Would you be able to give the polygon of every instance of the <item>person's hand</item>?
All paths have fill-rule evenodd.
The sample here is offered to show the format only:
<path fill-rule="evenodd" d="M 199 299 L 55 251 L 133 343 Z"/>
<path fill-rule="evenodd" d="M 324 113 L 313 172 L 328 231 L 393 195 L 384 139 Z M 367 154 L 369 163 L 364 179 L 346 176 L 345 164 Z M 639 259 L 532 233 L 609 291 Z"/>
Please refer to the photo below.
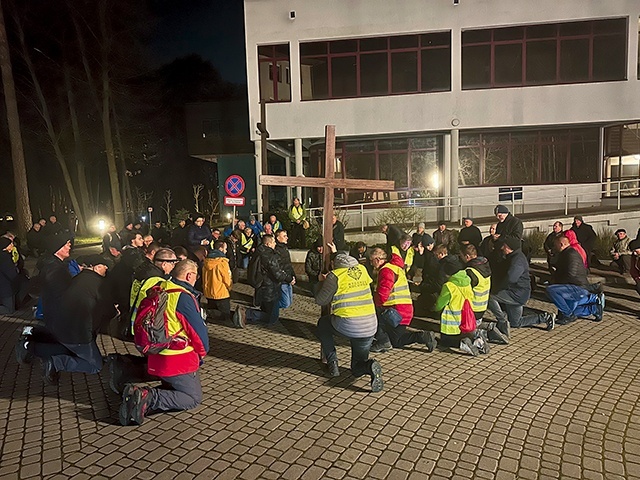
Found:
<path fill-rule="evenodd" d="M 291 286 L 292 284 L 292 286 L 296 284 L 296 279 L 294 276 L 290 284 Z"/>
<path fill-rule="evenodd" d="M 299 224 L 302 222 L 300 220 L 296 220 L 296 223 Z"/>
<path fill-rule="evenodd" d="M 425 248 L 421 242 L 417 247 L 417 251 L 418 251 L 420 255 L 423 255 L 425 250 Z"/>
<path fill-rule="evenodd" d="M 320 281 L 324 281 L 326 279 L 327 275 L 327 273 L 320 273 L 318 276 L 318 280 Z"/>
<path fill-rule="evenodd" d="M 331 253 L 337 253 L 337 248 L 335 244 L 336 243 L 329 242 L 331 243 L 327 243 L 327 245 L 331 251 Z"/>

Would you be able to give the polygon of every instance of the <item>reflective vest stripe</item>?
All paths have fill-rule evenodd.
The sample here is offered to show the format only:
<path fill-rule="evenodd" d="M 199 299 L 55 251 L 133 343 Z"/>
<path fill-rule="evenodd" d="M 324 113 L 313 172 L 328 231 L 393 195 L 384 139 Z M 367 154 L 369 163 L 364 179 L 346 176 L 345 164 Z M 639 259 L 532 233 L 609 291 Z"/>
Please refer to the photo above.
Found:
<path fill-rule="evenodd" d="M 339 295 L 334 295 L 334 302 L 340 301 L 345 299 L 354 298 L 361 296 L 362 294 L 359 290 L 355 292 L 347 293 Z"/>
<path fill-rule="evenodd" d="M 355 307 L 367 305 L 369 304 L 369 300 L 367 299 L 361 299 L 363 300 L 334 302 L 333 305 L 334 309 L 340 308 L 351 307 Z"/>
<path fill-rule="evenodd" d="M 372 281 L 363 265 L 359 264 L 353 267 L 335 269 L 332 273 L 338 278 L 338 286 L 331 305 L 331 313 L 339 317 L 346 318 L 353 318 L 364 317 L 376 314 L 370 287 Z"/>
<path fill-rule="evenodd" d="M 487 310 L 491 284 L 491 277 L 485 277 L 476 269 L 468 266 L 467 271 L 473 273 L 478 280 L 478 284 L 473 288 L 474 296 L 472 303 L 472 308 L 474 312 L 483 312 Z"/>
<path fill-rule="evenodd" d="M 385 263 L 382 268 L 382 269 L 386 268 L 392 270 L 396 279 L 388 299 L 383 304 L 383 306 L 403 305 L 412 304 L 411 294 L 404 270 L 396 265 Z"/>
<path fill-rule="evenodd" d="M 411 267 L 413 263 L 414 257 L 414 251 L 412 247 L 410 247 L 406 252 L 406 254 L 404 258 L 405 270 L 406 271 L 408 271 Z M 391 246 L 391 252 L 396 254 L 402 258 L 402 256 L 399 248 L 395 246 Z"/>
<path fill-rule="evenodd" d="M 302 218 L 304 215 L 304 208 L 301 206 L 295 207 L 297 206 L 292 206 L 291 211 L 292 215 L 296 220 Z"/>
<path fill-rule="evenodd" d="M 170 281 L 165 281 L 162 286 L 165 290 L 174 289 L 178 289 L 182 291 L 169 293 L 165 313 L 167 320 L 167 332 L 170 336 L 177 335 L 185 330 L 177 315 L 177 306 L 180 296 L 184 293 L 191 295 L 186 289 Z M 179 355 L 193 351 L 194 349 L 191 345 L 188 345 L 183 349 L 178 350 L 168 349 L 163 350 L 158 354 L 168 356 Z"/>
<path fill-rule="evenodd" d="M 470 286 L 464 287 L 459 287 L 451 282 L 446 282 L 445 286 L 451 294 L 451 298 L 443 310 L 441 315 L 440 330 L 442 334 L 451 335 L 457 335 L 461 333 L 460 329 L 462 308 L 464 304 L 465 299 L 471 300 L 473 297 L 473 291 Z"/>

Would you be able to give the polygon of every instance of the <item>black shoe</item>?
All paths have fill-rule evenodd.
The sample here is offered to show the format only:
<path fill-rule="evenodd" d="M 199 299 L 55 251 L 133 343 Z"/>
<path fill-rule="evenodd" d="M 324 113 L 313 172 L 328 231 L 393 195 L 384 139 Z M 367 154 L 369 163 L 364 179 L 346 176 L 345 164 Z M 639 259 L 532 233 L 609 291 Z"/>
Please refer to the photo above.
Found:
<path fill-rule="evenodd" d="M 547 331 L 551 331 L 555 328 L 556 320 L 556 314 L 552 313 L 546 313 L 544 314 L 545 318 L 546 328 Z"/>
<path fill-rule="evenodd" d="M 382 371 L 380 363 L 376 360 L 369 360 L 369 366 L 371 378 L 371 390 L 374 394 L 383 390 L 384 385 L 382 377 Z"/>
<path fill-rule="evenodd" d="M 507 339 L 508 341 L 510 338 L 510 324 L 508 320 L 504 320 L 506 321 L 500 321 L 496 322 L 495 326 Z"/>
<path fill-rule="evenodd" d="M 327 364 L 328 371 L 330 376 L 333 377 L 339 377 L 340 375 L 340 371 L 338 365 L 338 361 L 336 360 L 332 360 L 334 361 L 329 361 Z"/>
<path fill-rule="evenodd" d="M 558 325 L 567 325 L 577 320 L 577 317 L 573 316 L 574 315 L 568 316 L 563 315 L 563 316 L 556 319 L 555 324 Z"/>
<path fill-rule="evenodd" d="M 141 425 L 144 423 L 145 416 L 148 414 L 152 396 L 152 389 L 147 387 L 140 387 L 134 386 L 132 395 L 131 418 L 134 423 Z"/>
<path fill-rule="evenodd" d="M 595 318 L 593 319 L 597 322 L 598 322 L 602 321 L 603 317 L 604 308 L 603 307 L 600 303 L 596 305 L 596 311 L 594 314 Z"/>
<path fill-rule="evenodd" d="M 460 343 L 460 350 L 473 356 L 476 357 L 481 353 L 478 349 L 469 338 L 463 338 Z"/>
<path fill-rule="evenodd" d="M 474 344 L 478 350 L 480 354 L 490 354 L 490 345 L 488 339 L 487 334 L 485 330 L 476 330 L 476 337 L 473 342 L 473 346 Z"/>
<path fill-rule="evenodd" d="M 505 335 L 497 328 L 495 323 L 491 323 L 488 327 L 487 332 L 487 339 L 489 342 L 498 344 L 505 345 L 509 344 L 509 338 Z"/>
<path fill-rule="evenodd" d="M 48 385 L 57 385 L 59 381 L 59 372 L 56 371 L 55 367 L 51 358 L 46 359 L 41 359 L 42 367 L 42 373 L 43 381 Z"/>
<path fill-rule="evenodd" d="M 19 338 L 15 348 L 16 359 L 19 364 L 24 365 L 32 363 L 34 358 L 33 347 L 33 343 L 31 340 L 30 335 L 21 335 Z"/>
<path fill-rule="evenodd" d="M 392 349 L 392 345 L 389 341 L 381 343 L 374 340 L 370 348 L 370 352 L 375 353 L 382 353 L 387 352 L 387 351 Z"/>
<path fill-rule="evenodd" d="M 120 406 L 119 413 L 119 421 L 122 426 L 129 426 L 132 420 L 131 415 L 133 404 L 133 394 L 135 387 L 133 384 L 128 384 L 124 386 L 122 396 L 122 402 Z"/>
<path fill-rule="evenodd" d="M 112 354 L 107 357 L 110 357 L 109 364 L 109 385 L 111 389 L 114 393 L 119 394 L 123 392 L 124 388 L 124 381 L 125 377 L 124 372 L 118 358 L 118 354 Z"/>
<path fill-rule="evenodd" d="M 426 345 L 428 353 L 429 352 L 433 352 L 437 346 L 437 341 L 435 335 L 435 333 L 431 331 L 422 331 L 421 334 L 421 341 Z"/>
<path fill-rule="evenodd" d="M 235 311 L 232 316 L 232 320 L 233 324 L 236 328 L 244 328 L 242 323 L 241 322 L 241 316 L 240 307 L 237 307 Z"/>

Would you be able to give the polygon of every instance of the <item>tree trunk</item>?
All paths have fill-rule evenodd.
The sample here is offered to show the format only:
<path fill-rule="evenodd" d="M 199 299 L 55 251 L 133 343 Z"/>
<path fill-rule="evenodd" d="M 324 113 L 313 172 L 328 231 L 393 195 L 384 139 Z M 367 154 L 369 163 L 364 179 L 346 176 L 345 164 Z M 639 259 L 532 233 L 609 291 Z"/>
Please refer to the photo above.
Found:
<path fill-rule="evenodd" d="M 77 177 L 80 192 L 80 196 L 84 208 L 83 212 L 85 219 L 88 212 L 92 211 L 91 202 L 88 189 L 84 161 L 82 139 L 80 131 L 75 103 L 75 97 L 72 88 L 68 64 L 65 63 L 65 85 L 67 92 L 70 114 L 75 146 L 74 153 L 74 157 L 76 165 Z M 80 233 L 85 234 L 86 225 L 79 224 Z"/>
<path fill-rule="evenodd" d="M 10 138 L 15 189 L 16 207 L 16 215 L 18 227 L 16 234 L 24 236 L 31 226 L 32 222 L 23 145 L 22 141 L 17 103 L 8 42 L 6 34 L 2 5 L 0 3 L 0 65 L 6 105 L 8 127 Z"/>
<path fill-rule="evenodd" d="M 116 132 L 116 140 L 120 156 L 120 166 L 122 174 L 123 186 L 123 196 L 127 219 L 133 212 L 133 200 L 129 178 L 127 174 L 127 170 L 123 145 L 120 133 L 120 128 L 117 114 L 116 113 L 115 106 L 112 101 L 114 127 Z"/>
<path fill-rule="evenodd" d="M 109 73 L 109 60 L 110 40 L 108 36 L 106 15 L 107 1 L 103 0 L 100 4 L 99 8 L 100 20 L 100 26 L 102 37 L 102 72 L 101 76 L 102 80 L 102 116 L 103 130 L 107 160 L 113 208 L 116 226 L 121 229 L 124 225 L 124 216 L 117 168 L 113 144 L 110 113 L 111 101 L 111 91 Z"/>
<path fill-rule="evenodd" d="M 31 60 L 24 36 L 24 32 L 18 19 L 15 18 L 17 30 L 23 53 L 23 58 L 30 74 L 40 106 L 40 113 L 45 123 L 46 129 L 52 144 L 56 158 L 62 171 L 65 184 L 71 199 L 72 205 L 78 219 L 79 228 L 84 231 L 86 227 L 83 211 L 78 201 L 75 190 L 64 156 L 61 151 L 49 111 L 48 106 L 35 71 L 35 68 Z"/>

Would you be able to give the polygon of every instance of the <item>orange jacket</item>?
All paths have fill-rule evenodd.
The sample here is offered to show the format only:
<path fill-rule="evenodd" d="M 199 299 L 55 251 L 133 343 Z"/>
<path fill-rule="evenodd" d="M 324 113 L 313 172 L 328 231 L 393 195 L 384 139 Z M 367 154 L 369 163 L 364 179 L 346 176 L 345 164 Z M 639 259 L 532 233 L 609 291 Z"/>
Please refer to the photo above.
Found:
<path fill-rule="evenodd" d="M 206 298 L 217 300 L 229 298 L 232 285 L 231 270 L 230 272 L 229 261 L 221 251 L 219 256 L 215 254 L 216 250 L 214 250 L 209 254 L 214 256 L 209 256 L 205 258 L 202 270 L 202 278 L 203 292 Z"/>

